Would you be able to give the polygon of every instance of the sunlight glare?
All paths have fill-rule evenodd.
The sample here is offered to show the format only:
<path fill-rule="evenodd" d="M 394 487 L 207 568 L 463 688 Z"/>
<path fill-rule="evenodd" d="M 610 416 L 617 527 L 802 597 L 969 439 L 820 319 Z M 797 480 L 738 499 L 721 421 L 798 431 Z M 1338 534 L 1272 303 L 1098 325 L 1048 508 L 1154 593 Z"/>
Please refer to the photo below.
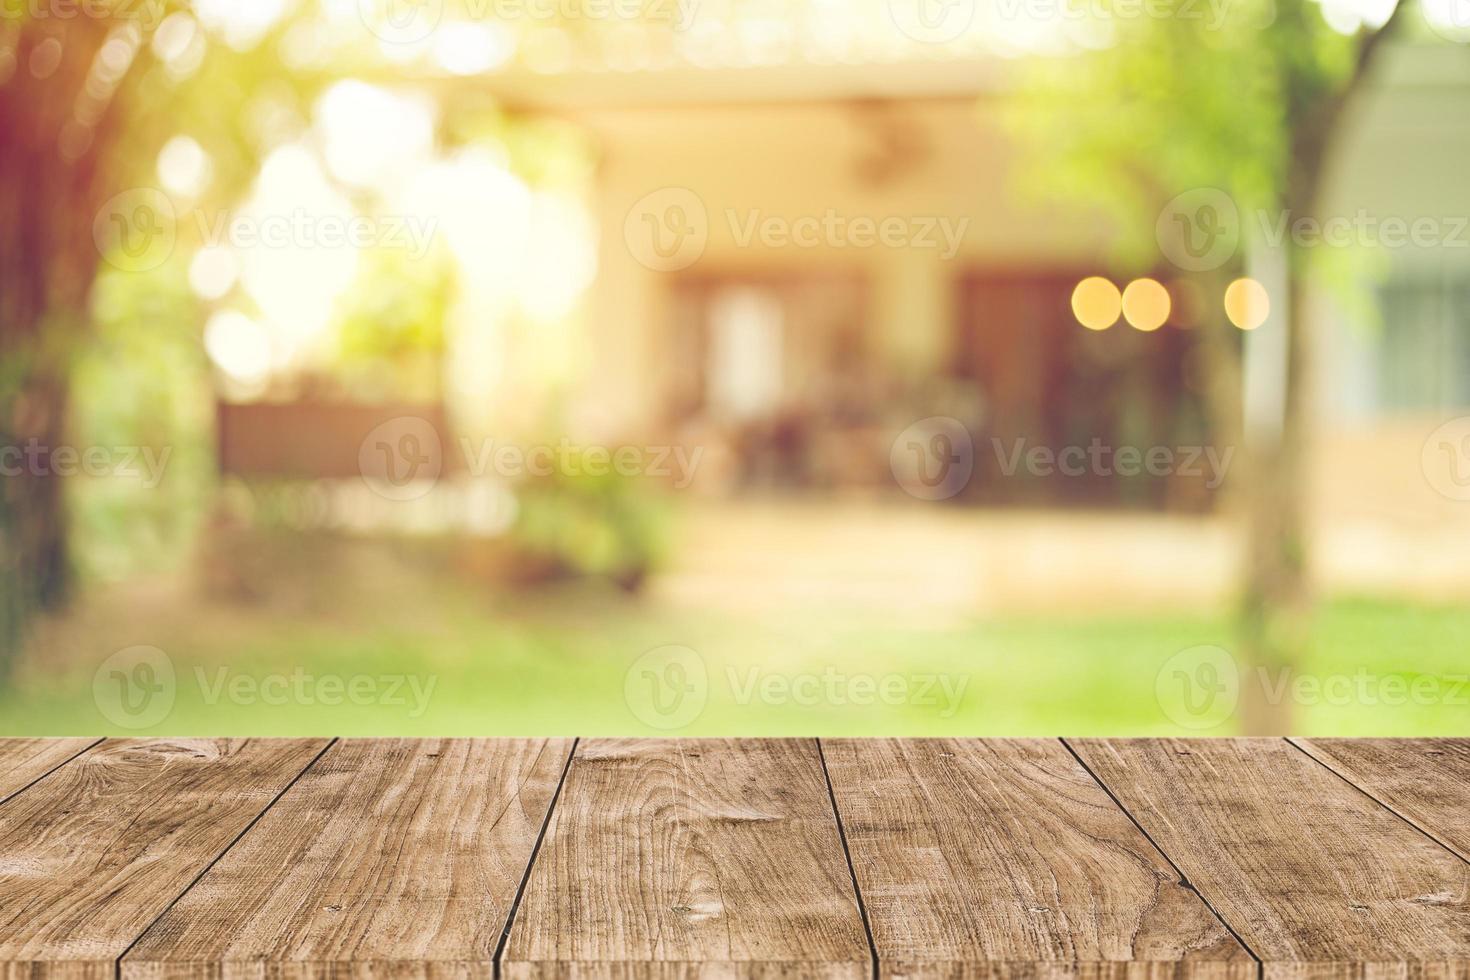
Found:
<path fill-rule="evenodd" d="M 258 385 L 268 377 L 271 364 L 271 347 L 269 335 L 260 324 L 236 310 L 219 310 L 206 323 L 204 338 L 205 349 L 212 362 L 229 377 L 245 385 Z"/>
<path fill-rule="evenodd" d="M 355 187 L 383 189 L 418 169 L 432 149 L 435 120 L 432 104 L 420 99 L 399 95 L 361 81 L 347 80 L 335 84 L 323 94 L 316 106 L 316 116 L 323 139 L 324 154 L 332 176 Z"/>
<path fill-rule="evenodd" d="M 519 287 L 519 304 L 527 314 L 538 320 L 551 321 L 567 316 L 594 278 L 597 269 L 595 229 L 591 217 L 579 202 L 568 196 L 550 193 L 535 193 L 532 202 L 525 274 Z"/>
<path fill-rule="evenodd" d="M 185 197 L 197 197 L 207 185 L 212 173 L 212 164 L 207 154 L 197 141 L 189 136 L 181 134 L 175 136 L 165 144 L 159 155 L 157 165 L 159 178 L 164 187 L 172 193 Z"/>
<path fill-rule="evenodd" d="M 242 250 L 242 284 L 271 323 L 293 341 L 291 348 L 321 332 L 329 324 L 336 299 L 351 285 L 357 265 L 356 249 L 346 244 L 325 244 L 317 237 L 329 222 L 344 224 L 355 216 L 350 204 L 328 182 L 312 153 L 300 144 L 290 144 L 272 152 L 261 168 L 252 197 L 236 219 L 260 230 L 261 240 Z"/>
<path fill-rule="evenodd" d="M 240 52 L 253 47 L 280 18 L 287 8 L 287 0 L 194 0 L 193 9 L 200 22 L 210 31 L 222 37 L 229 46 Z"/>
<path fill-rule="evenodd" d="M 190 284 L 196 295 L 207 300 L 215 300 L 224 296 L 235 284 L 239 276 L 239 259 L 231 247 L 222 244 L 207 246 L 199 250 L 191 261 L 188 275 Z"/>

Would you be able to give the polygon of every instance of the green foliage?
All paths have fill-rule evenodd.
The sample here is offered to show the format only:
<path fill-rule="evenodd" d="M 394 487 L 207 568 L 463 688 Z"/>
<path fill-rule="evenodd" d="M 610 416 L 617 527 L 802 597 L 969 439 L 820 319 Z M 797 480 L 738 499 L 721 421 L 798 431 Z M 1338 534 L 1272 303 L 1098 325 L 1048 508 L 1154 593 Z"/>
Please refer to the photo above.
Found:
<path fill-rule="evenodd" d="M 1113 41 L 1105 47 L 1031 61 L 1021 67 L 1021 84 L 1008 121 L 1027 153 L 1021 188 L 1035 199 L 1100 209 L 1115 223 L 1119 256 L 1146 265 L 1157 255 L 1152 233 L 1160 205 L 1176 194 L 1199 187 L 1219 188 L 1233 197 L 1242 211 L 1279 206 L 1288 184 L 1297 129 L 1318 106 L 1341 91 L 1354 69 L 1359 40 L 1331 30 L 1313 0 L 1235 0 L 1215 8 L 1192 0 L 1162 0 L 1145 8 L 1161 15 L 1107 18 Z"/>
<path fill-rule="evenodd" d="M 138 572 L 173 569 L 186 559 L 213 485 L 213 404 L 204 357 L 195 330 L 199 307 L 187 284 L 181 262 L 174 261 L 146 274 L 105 271 L 94 286 L 93 325 L 90 342 L 77 350 L 72 369 L 71 430 L 76 446 L 103 448 L 112 461 L 107 476 L 78 476 L 67 485 L 73 521 L 72 551 L 83 574 L 112 578 Z M 147 473 L 149 458 L 162 464 L 161 479 L 154 486 Z"/>
<path fill-rule="evenodd" d="M 432 400 L 441 396 L 440 368 L 446 352 L 445 323 L 454 285 L 450 262 L 439 250 L 419 259 L 402 249 L 379 248 L 361 252 L 355 286 L 345 298 L 336 331 L 331 371 L 346 389 L 363 398 Z"/>
<path fill-rule="evenodd" d="M 518 514 L 510 537 L 530 562 L 546 564 L 552 573 L 607 579 L 630 591 L 636 591 L 661 561 L 666 549 L 666 505 L 648 485 L 647 477 L 614 474 L 588 475 L 584 449 L 558 455 L 552 475 L 530 479 L 517 489 Z"/>

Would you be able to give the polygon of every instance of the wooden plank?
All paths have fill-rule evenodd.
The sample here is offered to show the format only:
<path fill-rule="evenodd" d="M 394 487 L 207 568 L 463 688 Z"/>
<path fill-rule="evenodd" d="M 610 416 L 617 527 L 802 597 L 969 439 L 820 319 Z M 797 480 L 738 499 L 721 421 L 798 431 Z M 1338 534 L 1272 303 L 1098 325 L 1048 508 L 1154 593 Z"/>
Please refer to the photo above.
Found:
<path fill-rule="evenodd" d="M 1088 740 L 1072 743 L 1077 752 L 1261 961 L 1265 978 L 1458 978 L 1470 976 L 1470 866 L 1282 739 L 1216 739 L 1212 740 Z"/>
<path fill-rule="evenodd" d="M 112 980 L 118 958 L 148 927 L 328 744 L 326 740 L 151 740 L 107 741 L 54 772 L 0 807 L 0 980 Z"/>
<path fill-rule="evenodd" d="M 339 741 L 145 937 L 122 962 L 122 980 L 348 977 L 490 978 L 499 939 L 573 745 L 572 740 L 403 740 Z"/>
<path fill-rule="evenodd" d="M 99 740 L 94 738 L 7 738 L 0 740 L 0 801 L 7 799 L 58 767 L 77 756 Z"/>
<path fill-rule="evenodd" d="M 1470 739 L 1294 739 L 1304 750 L 1458 854 L 1462 859 L 1470 860 Z"/>
<path fill-rule="evenodd" d="M 1251 980 L 1257 964 L 1059 740 L 942 740 L 823 740 L 828 770 L 884 977 L 1034 977 L 1039 976 L 1224 978 Z"/>
<path fill-rule="evenodd" d="M 815 741 L 751 740 L 690 741 L 600 740 L 580 743 L 516 917 L 502 963 L 505 980 L 619 978 L 837 978 L 861 980 L 871 974 L 872 962 Z"/>

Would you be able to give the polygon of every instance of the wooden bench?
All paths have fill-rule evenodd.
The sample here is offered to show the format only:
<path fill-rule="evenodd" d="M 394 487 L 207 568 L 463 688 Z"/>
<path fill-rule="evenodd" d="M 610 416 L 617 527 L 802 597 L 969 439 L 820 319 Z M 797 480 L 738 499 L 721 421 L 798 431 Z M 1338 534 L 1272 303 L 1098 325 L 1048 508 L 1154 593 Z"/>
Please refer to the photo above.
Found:
<path fill-rule="evenodd" d="M 0 980 L 417 980 L 733 980 L 910 978 L 1185 980 L 1462 980 L 1470 975 L 1470 740 L 636 740 L 558 738 L 514 740 L 0 740 Z"/>

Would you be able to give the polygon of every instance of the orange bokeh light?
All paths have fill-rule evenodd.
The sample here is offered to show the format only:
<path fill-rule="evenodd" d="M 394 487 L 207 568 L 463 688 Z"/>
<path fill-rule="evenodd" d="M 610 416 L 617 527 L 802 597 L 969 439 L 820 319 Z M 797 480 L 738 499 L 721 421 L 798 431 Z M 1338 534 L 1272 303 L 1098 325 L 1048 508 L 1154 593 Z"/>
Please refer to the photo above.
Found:
<path fill-rule="evenodd" d="M 1084 279 L 1076 286 L 1072 295 L 1071 304 L 1076 319 L 1086 328 L 1098 331 L 1108 329 L 1119 319 L 1122 309 L 1122 298 L 1117 287 L 1106 278 L 1094 276 Z"/>
<path fill-rule="evenodd" d="M 1270 298 L 1265 288 L 1258 281 L 1248 278 L 1234 280 L 1227 288 L 1224 297 L 1224 306 L 1227 316 L 1234 325 L 1243 330 L 1254 330 L 1264 323 L 1270 312 Z"/>
<path fill-rule="evenodd" d="M 1160 328 L 1168 321 L 1172 308 L 1170 293 L 1161 283 L 1149 278 L 1140 278 L 1129 283 L 1122 295 L 1122 313 L 1129 324 L 1140 331 L 1151 332 Z"/>

